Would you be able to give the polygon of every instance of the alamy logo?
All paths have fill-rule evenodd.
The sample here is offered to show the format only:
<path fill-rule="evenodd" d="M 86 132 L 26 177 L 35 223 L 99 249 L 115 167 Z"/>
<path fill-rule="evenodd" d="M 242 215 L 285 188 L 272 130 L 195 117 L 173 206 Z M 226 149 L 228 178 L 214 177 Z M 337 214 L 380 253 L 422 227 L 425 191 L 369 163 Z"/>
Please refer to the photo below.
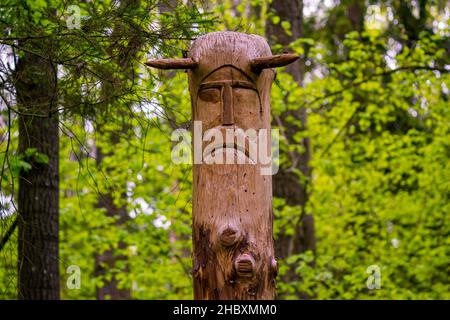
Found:
<path fill-rule="evenodd" d="M 69 5 L 66 11 L 67 15 L 65 18 L 67 27 L 69 30 L 76 29 L 80 29 L 81 27 L 81 10 L 79 6 L 75 5 Z"/>
<path fill-rule="evenodd" d="M 81 285 L 81 271 L 79 266 L 76 265 L 72 265 L 67 268 L 66 272 L 70 275 L 67 280 L 66 284 L 68 289 L 80 289 Z"/>
<path fill-rule="evenodd" d="M 368 290 L 379 289 L 381 288 L 381 271 L 379 266 L 377 265 L 372 265 L 367 268 L 366 273 L 371 275 L 367 278 L 366 286 L 367 285 Z"/>

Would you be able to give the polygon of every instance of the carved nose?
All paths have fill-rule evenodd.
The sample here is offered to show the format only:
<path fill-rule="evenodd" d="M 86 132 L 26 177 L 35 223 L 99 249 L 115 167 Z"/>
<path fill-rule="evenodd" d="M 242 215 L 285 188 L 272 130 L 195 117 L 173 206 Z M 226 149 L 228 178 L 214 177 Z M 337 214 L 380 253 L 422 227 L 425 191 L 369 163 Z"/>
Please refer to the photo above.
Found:
<path fill-rule="evenodd" d="M 227 84 L 223 85 L 222 94 L 223 109 L 222 124 L 225 125 L 233 125 L 234 123 L 233 106 L 233 98 L 232 89 L 231 85 Z"/>

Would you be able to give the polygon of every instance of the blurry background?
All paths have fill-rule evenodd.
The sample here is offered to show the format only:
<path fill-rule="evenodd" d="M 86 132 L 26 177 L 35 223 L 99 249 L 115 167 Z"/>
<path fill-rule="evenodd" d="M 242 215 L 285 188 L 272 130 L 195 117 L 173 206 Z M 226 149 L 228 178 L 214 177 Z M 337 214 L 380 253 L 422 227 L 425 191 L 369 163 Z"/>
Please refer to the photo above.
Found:
<path fill-rule="evenodd" d="M 266 0 L 223 1 L 131 0 L 68 1 L 62 0 L 2 0 L 0 7 L 0 182 L 0 299 L 16 299 L 18 294 L 18 262 L 20 258 L 17 216 L 19 175 L 47 166 L 59 175 L 59 201 L 45 205 L 59 207 L 59 221 L 51 222 L 59 235 L 59 255 L 49 260 L 59 269 L 60 294 L 62 299 L 192 299 L 191 258 L 191 166 L 171 163 L 171 132 L 178 128 L 189 128 L 191 115 L 186 73 L 179 71 L 162 72 L 148 69 L 141 63 L 152 57 L 182 57 L 191 40 L 209 31 L 230 30 L 266 36 L 274 53 L 295 52 L 302 58 L 290 67 L 279 69 L 272 93 L 272 127 L 281 129 L 281 170 L 273 179 L 276 251 L 279 259 L 278 299 L 450 299 L 450 219 L 450 54 L 450 7 L 448 1 Z M 26 117 L 37 117 L 32 126 L 52 114 L 59 131 L 41 130 L 44 141 L 59 141 L 59 151 L 53 154 L 19 146 L 19 122 Z M 79 289 L 74 288 L 73 269 L 81 274 Z M 30 93 L 37 88 L 45 98 L 38 99 Z M 33 201 L 24 195 L 21 202 Z"/>

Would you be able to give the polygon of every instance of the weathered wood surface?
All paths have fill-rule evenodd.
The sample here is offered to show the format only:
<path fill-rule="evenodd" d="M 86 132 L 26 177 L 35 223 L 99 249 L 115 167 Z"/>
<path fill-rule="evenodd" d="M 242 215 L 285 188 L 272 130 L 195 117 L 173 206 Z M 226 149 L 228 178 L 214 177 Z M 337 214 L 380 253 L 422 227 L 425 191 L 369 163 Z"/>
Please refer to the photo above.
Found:
<path fill-rule="evenodd" d="M 235 139 L 231 144 L 220 144 L 206 153 L 205 148 L 211 141 L 203 142 L 202 146 L 206 160 L 223 152 L 223 158 L 231 154 L 238 158 L 247 160 L 245 164 L 235 162 L 228 164 L 194 164 L 193 173 L 193 257 L 194 299 L 273 299 L 275 295 L 275 280 L 277 273 L 277 264 L 274 254 L 272 200 L 272 176 L 261 174 L 261 165 L 258 159 L 251 159 L 248 144 L 242 149 L 238 147 Z M 150 60 L 147 65 L 162 69 L 188 69 L 189 85 L 192 105 L 193 121 L 201 121 L 202 133 L 212 128 L 223 133 L 228 129 L 254 129 L 258 132 L 263 129 L 267 130 L 268 137 L 265 148 L 270 151 L 270 96 L 271 86 L 275 73 L 272 67 L 283 66 L 297 60 L 297 56 L 290 54 L 273 56 L 265 39 L 259 36 L 230 32 L 214 32 L 198 38 L 192 45 L 187 59 Z M 203 139 L 194 133 L 194 139 Z"/>
<path fill-rule="evenodd" d="M 194 164 L 193 201 L 194 293 L 195 299 L 273 299 L 275 294 L 276 261 L 274 256 L 272 222 L 272 195 L 271 176 L 263 176 L 260 172 L 260 164 Z M 271 56 L 271 51 L 265 40 L 258 36 L 227 32 L 207 34 L 195 41 L 190 52 L 192 59 L 199 62 L 198 68 L 189 71 L 189 82 L 194 120 L 202 120 L 202 132 L 215 127 L 221 130 L 230 127 L 245 129 L 270 129 L 270 89 L 274 74 L 273 70 L 264 70 L 258 75 L 251 70 L 251 63 L 255 58 Z M 210 83 L 218 83 L 217 87 L 201 88 Z M 239 85 L 238 81 L 251 84 L 247 87 Z M 234 87 L 227 81 L 234 81 L 238 84 Z"/>

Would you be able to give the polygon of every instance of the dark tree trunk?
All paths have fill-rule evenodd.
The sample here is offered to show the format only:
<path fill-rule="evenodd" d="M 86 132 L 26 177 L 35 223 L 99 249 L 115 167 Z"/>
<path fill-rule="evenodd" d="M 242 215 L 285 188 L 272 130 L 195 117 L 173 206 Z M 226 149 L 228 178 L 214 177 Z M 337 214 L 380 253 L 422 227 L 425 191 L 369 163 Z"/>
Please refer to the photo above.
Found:
<path fill-rule="evenodd" d="M 131 299 L 131 290 L 127 288 L 119 288 L 119 282 L 115 276 L 113 275 L 110 280 L 104 280 L 104 285 L 96 288 L 96 296 L 98 300 L 103 300 L 107 299 L 116 300 L 126 300 Z M 95 268 L 94 272 L 96 276 L 102 276 L 112 269 L 117 268 L 117 263 L 120 261 L 126 262 L 126 256 L 115 253 L 113 249 L 109 249 L 95 256 Z M 114 217 L 118 219 L 116 223 L 117 226 L 121 226 L 129 220 L 127 209 L 125 205 L 119 207 L 114 203 L 114 199 L 110 193 L 99 194 L 99 208 L 104 208 L 107 216 Z M 99 166 L 105 155 L 102 154 L 101 150 L 97 149 L 97 162 Z M 120 242 L 117 247 L 121 250 L 126 249 L 126 245 L 124 242 Z M 127 272 L 129 271 L 126 265 L 122 271 Z M 118 143 L 116 140 L 114 143 Z"/>
<path fill-rule="evenodd" d="M 273 178 L 273 184 L 274 196 L 285 199 L 288 205 L 301 207 L 298 217 L 293 222 L 296 231 L 292 235 L 287 233 L 281 228 L 275 243 L 276 256 L 283 259 L 294 254 L 298 254 L 308 250 L 315 250 L 314 217 L 305 210 L 309 198 L 308 185 L 311 177 L 310 158 L 310 149 L 309 138 L 303 138 L 301 142 L 304 152 L 291 152 L 289 156 L 290 168 L 281 167 L 279 171 Z M 274 25 L 271 21 L 267 21 L 267 35 L 270 44 L 280 44 L 287 50 L 290 43 L 299 38 L 303 37 L 303 0 L 272 0 L 269 10 L 280 18 L 280 22 Z M 307 122 L 307 115 L 305 107 L 294 110 L 283 112 L 274 124 L 282 123 L 285 129 L 286 137 L 290 145 L 298 144 L 293 138 L 297 132 L 306 130 Z M 302 86 L 305 67 L 303 58 L 286 67 L 287 72 L 292 76 L 299 86 Z M 294 270 L 289 270 L 285 275 L 283 280 L 289 282 L 295 278 Z M 287 33 L 282 26 L 283 21 L 289 22 L 291 27 L 291 34 Z M 295 123 L 286 121 L 291 117 L 295 119 Z M 299 298 L 307 297 L 300 293 Z M 295 171 L 301 172 L 301 178 Z"/>
<path fill-rule="evenodd" d="M 399 42 L 406 44 L 410 48 L 414 47 L 420 37 L 420 32 L 428 31 L 427 28 L 426 23 L 428 15 L 427 6 L 428 0 L 418 0 L 415 5 L 408 1 L 396 1 L 393 3 L 394 13 L 403 27 L 405 32 L 407 36 L 407 40 L 401 37 L 396 37 Z M 418 18 L 414 14 L 414 6 L 418 11 Z"/>
<path fill-rule="evenodd" d="M 59 137 L 58 122 L 57 104 L 56 93 L 56 67 L 47 60 L 28 53 L 23 53 L 18 62 L 15 83 L 19 113 L 19 152 L 32 167 L 28 170 L 21 170 L 19 178 L 18 207 L 19 211 L 18 222 L 19 231 L 18 246 L 18 299 L 60 299 L 58 244 L 59 175 L 58 168 Z M 30 147 L 49 158 L 47 163 L 34 153 L 29 151 L 25 157 Z"/>
<path fill-rule="evenodd" d="M 366 7 L 364 2 L 359 0 L 353 0 L 347 4 L 346 13 L 347 17 L 349 20 L 351 24 L 352 30 L 359 31 L 357 32 L 362 32 L 364 29 L 364 27 Z"/>
<path fill-rule="evenodd" d="M 117 263 L 121 261 L 125 263 L 125 268 L 121 271 L 126 273 L 129 271 L 126 262 L 127 258 L 123 255 L 115 253 L 112 248 L 95 255 L 95 268 L 94 272 L 97 277 L 103 276 L 106 273 L 113 269 L 117 268 Z M 105 280 L 102 286 L 96 288 L 96 296 L 98 300 L 103 300 L 107 299 L 116 300 L 126 300 L 131 299 L 131 290 L 127 288 L 119 288 L 119 282 L 115 276 L 113 275 L 110 280 Z M 114 203 L 114 199 L 111 192 L 108 191 L 107 193 L 99 195 L 98 204 L 99 207 L 105 209 L 106 215 L 117 219 L 116 224 L 117 227 L 123 226 L 129 219 L 126 205 L 118 206 Z M 97 153 L 96 157 L 97 165 L 100 167 L 105 157 L 114 155 L 112 153 L 108 154 L 103 153 L 100 147 L 97 146 Z M 120 134 L 123 133 L 119 131 L 115 134 L 111 133 L 110 143 L 113 145 L 117 145 L 120 141 Z M 122 250 L 126 248 L 126 244 L 121 241 L 118 245 L 119 250 Z M 125 191 L 122 194 L 122 198 L 126 199 L 126 194 Z M 106 172 L 111 171 L 106 168 Z M 100 129 L 100 135 L 103 135 Z M 127 188 L 124 185 L 124 190 Z"/>
<path fill-rule="evenodd" d="M 241 163 L 234 162 L 209 164 L 204 162 L 193 165 L 193 192 L 192 201 L 193 223 L 193 269 L 194 299 L 239 300 L 256 300 L 273 299 L 275 295 L 275 280 L 278 269 L 273 247 L 272 178 L 261 173 L 262 165 L 260 161 Z M 252 129 L 259 133 L 270 132 L 270 91 L 274 73 L 267 70 L 257 73 L 251 73 L 251 62 L 256 58 L 272 55 L 264 38 L 233 32 L 216 32 L 200 37 L 193 43 L 188 56 L 199 63 L 199 67 L 188 72 L 194 127 L 200 122 L 203 132 L 212 128 L 219 130 L 224 134 L 225 130 Z M 228 151 L 238 155 L 234 141 L 230 147 L 230 140 L 226 137 L 225 142 L 227 146 L 223 148 L 223 140 L 215 149 L 208 151 L 210 155 Z M 258 148 L 269 151 L 270 141 L 258 141 Z M 204 139 L 201 133 L 193 129 L 193 141 Z M 231 86 L 238 82 L 257 90 L 250 90 Z M 197 151 L 208 152 L 207 146 L 203 144 Z"/>

